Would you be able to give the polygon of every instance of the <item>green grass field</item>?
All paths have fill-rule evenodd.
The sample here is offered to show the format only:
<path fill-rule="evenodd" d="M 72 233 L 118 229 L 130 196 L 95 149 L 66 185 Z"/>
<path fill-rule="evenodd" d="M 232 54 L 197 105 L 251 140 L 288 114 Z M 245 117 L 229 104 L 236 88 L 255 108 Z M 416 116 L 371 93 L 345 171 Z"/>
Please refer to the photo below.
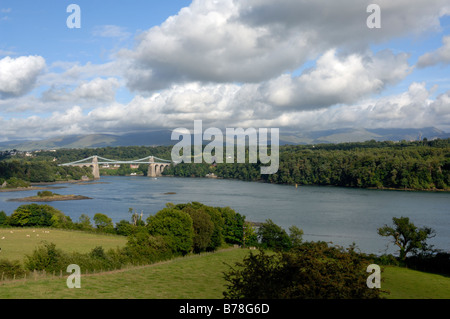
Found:
<path fill-rule="evenodd" d="M 40 245 L 45 241 L 54 243 L 58 249 L 68 252 L 72 252 L 76 251 L 82 253 L 88 252 L 97 246 L 101 246 L 106 250 L 112 248 L 121 247 L 125 245 L 127 241 L 126 237 L 122 236 L 100 234 L 78 231 L 71 231 L 54 229 L 38 228 L 0 228 L 0 259 L 4 258 L 10 260 L 16 260 L 23 261 L 25 255 L 30 254 Z"/>
<path fill-rule="evenodd" d="M 422 272 L 404 268 L 390 266 L 385 268 L 381 278 L 384 278 L 380 288 L 391 291 L 390 295 L 386 295 L 385 297 L 391 299 L 450 299 L 450 277 L 436 274 Z"/>
<path fill-rule="evenodd" d="M 81 276 L 81 289 L 69 289 L 66 284 L 67 274 L 61 278 L 57 276 L 53 278 L 38 278 L 35 282 L 32 277 L 26 281 L 19 281 L 0 284 L 0 299 L 12 298 L 29 299 L 43 298 L 48 299 L 169 299 L 221 299 L 226 283 L 223 278 L 223 272 L 230 268 L 224 263 L 233 264 L 237 261 L 241 261 L 248 251 L 243 249 L 234 249 L 211 253 L 189 256 L 151 265 L 98 274 Z"/>
<path fill-rule="evenodd" d="M 81 289 L 69 289 L 66 284 L 68 274 L 64 274 L 61 278 L 57 275 L 53 277 L 41 277 L 5 282 L 0 282 L 0 299 L 133 299 L 222 299 L 226 283 L 223 277 L 223 273 L 229 270 L 229 265 L 242 260 L 249 250 L 241 249 L 229 249 L 217 252 L 190 256 L 150 265 L 97 274 L 81 274 Z M 34 248 L 43 239 L 56 244 L 56 246 L 66 251 L 86 252 L 97 246 L 102 246 L 106 248 L 114 248 L 125 244 L 127 238 L 87 233 L 47 229 L 21 230 L 0 229 L 1 247 L 8 247 L 5 255 L 18 260 L 22 260 L 25 253 L 31 253 Z M 398 267 L 385 267 L 382 276 L 382 289 L 390 291 L 385 297 L 391 299 L 450 299 L 450 277 L 420 272 Z M 11 241 L 8 245 L 8 237 Z"/>

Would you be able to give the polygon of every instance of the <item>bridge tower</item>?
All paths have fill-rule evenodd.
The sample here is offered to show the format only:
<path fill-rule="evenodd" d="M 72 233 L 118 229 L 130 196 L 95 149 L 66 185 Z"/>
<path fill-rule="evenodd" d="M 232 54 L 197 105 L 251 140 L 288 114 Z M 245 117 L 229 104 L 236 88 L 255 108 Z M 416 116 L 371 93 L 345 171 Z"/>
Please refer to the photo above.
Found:
<path fill-rule="evenodd" d="M 156 171 L 156 166 L 154 162 L 154 158 L 152 155 L 149 160 L 149 166 L 147 176 L 150 177 L 155 177 L 157 176 Z"/>
<path fill-rule="evenodd" d="M 100 174 L 98 162 L 98 158 L 99 157 L 95 156 L 94 155 L 92 163 L 93 169 L 94 180 L 95 179 L 100 179 Z"/>

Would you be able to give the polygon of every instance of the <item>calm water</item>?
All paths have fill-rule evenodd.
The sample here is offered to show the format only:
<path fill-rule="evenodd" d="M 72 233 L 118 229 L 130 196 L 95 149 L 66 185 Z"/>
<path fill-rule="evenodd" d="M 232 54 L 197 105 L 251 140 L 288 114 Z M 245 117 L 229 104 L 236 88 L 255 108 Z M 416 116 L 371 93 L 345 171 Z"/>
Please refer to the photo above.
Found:
<path fill-rule="evenodd" d="M 60 194 L 72 194 L 88 196 L 93 200 L 57 202 L 48 203 L 57 208 L 76 221 L 82 213 L 92 217 L 97 213 L 107 214 L 115 222 L 125 219 L 130 220 L 129 207 L 139 213 L 143 212 L 145 218 L 163 208 L 167 202 L 182 203 L 196 201 L 213 206 L 228 206 L 246 216 L 248 220 L 262 222 L 269 218 L 287 230 L 292 224 L 304 230 L 306 240 L 317 240 L 329 241 L 346 247 L 354 242 L 361 251 L 377 253 L 392 252 L 396 251 L 387 239 L 377 235 L 377 229 L 385 224 L 391 225 L 392 217 L 408 216 L 418 226 L 427 226 L 436 230 L 437 236 L 430 241 L 436 248 L 450 250 L 450 193 L 387 191 L 305 186 L 299 187 L 227 180 L 163 177 L 156 179 L 134 176 L 136 177 L 102 177 L 99 183 L 92 183 L 88 185 L 72 184 L 56 185 L 64 187 L 53 191 Z M 0 209 L 10 215 L 21 203 L 7 201 L 8 199 L 35 195 L 36 191 L 0 193 Z M 177 194 L 164 194 L 168 192 L 174 192 Z"/>

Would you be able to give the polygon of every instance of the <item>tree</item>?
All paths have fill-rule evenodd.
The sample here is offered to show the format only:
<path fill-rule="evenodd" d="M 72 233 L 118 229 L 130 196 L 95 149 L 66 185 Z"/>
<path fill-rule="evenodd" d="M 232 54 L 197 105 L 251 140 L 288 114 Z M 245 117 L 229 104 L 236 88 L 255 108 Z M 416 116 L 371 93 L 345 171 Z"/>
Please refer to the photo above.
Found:
<path fill-rule="evenodd" d="M 265 223 L 262 223 L 258 230 L 257 234 L 262 247 L 271 249 L 280 250 L 287 250 L 291 248 L 292 244 L 288 234 L 287 235 L 286 231 L 279 226 L 275 224 L 272 220 L 268 219 Z"/>
<path fill-rule="evenodd" d="M 289 239 L 290 237 L 292 247 L 297 247 L 301 245 L 303 239 L 302 239 L 304 232 L 303 234 L 303 230 L 300 229 L 296 226 L 291 226 L 289 229 Z"/>
<path fill-rule="evenodd" d="M 223 229 L 223 236 L 226 243 L 232 244 L 236 244 L 240 245 L 243 244 L 245 215 L 244 217 L 229 207 L 218 207 L 219 212 L 220 212 L 224 222 Z"/>
<path fill-rule="evenodd" d="M 147 219 L 147 228 L 151 236 L 162 236 L 174 253 L 185 255 L 192 250 L 194 233 L 192 218 L 186 213 L 175 208 L 170 208 L 166 207 Z"/>
<path fill-rule="evenodd" d="M 0 226 L 2 225 L 6 225 L 8 221 L 8 218 L 5 212 L 4 211 L 0 211 Z"/>
<path fill-rule="evenodd" d="M 113 227 L 112 219 L 105 215 L 100 213 L 98 213 L 94 215 L 93 219 L 96 226 L 99 230 L 104 231 L 110 231 L 114 228 Z"/>
<path fill-rule="evenodd" d="M 134 231 L 135 226 L 128 221 L 126 220 L 122 220 L 117 223 L 116 224 L 116 233 L 120 235 L 127 236 L 129 236 L 133 234 L 133 229 Z"/>
<path fill-rule="evenodd" d="M 80 218 L 79 216 L 79 222 L 75 225 L 82 230 L 90 230 L 92 229 L 92 225 L 90 219 L 90 217 L 85 214 L 81 214 Z"/>
<path fill-rule="evenodd" d="M 218 208 L 204 205 L 204 204 L 197 202 L 193 202 L 186 204 L 178 204 L 173 206 L 174 208 L 179 209 L 190 214 L 193 210 L 202 212 L 201 215 L 205 214 L 209 216 L 202 219 L 209 219 L 211 222 L 213 227 L 211 235 L 208 230 L 203 227 L 201 232 L 205 237 L 209 237 L 208 244 L 204 249 L 208 251 L 214 251 L 223 244 L 224 238 L 223 231 L 224 233 L 224 224 L 225 222 L 220 210 Z M 197 234 L 196 222 L 191 214 L 194 224 L 194 230 Z M 210 223 L 203 223 L 203 226 L 209 227 L 208 224 Z M 205 234 L 208 233 L 208 235 Z"/>
<path fill-rule="evenodd" d="M 129 211 L 128 211 L 131 215 L 131 221 L 134 226 L 144 226 L 145 224 L 145 223 L 142 219 L 142 213 L 140 216 L 139 214 L 135 212 L 133 208 L 129 208 Z"/>
<path fill-rule="evenodd" d="M 193 249 L 195 253 L 199 253 L 206 250 L 209 245 L 210 245 L 214 228 L 214 224 L 211 220 L 211 217 L 204 211 L 199 209 L 195 209 L 191 207 L 186 207 L 183 211 L 187 212 L 192 219 L 193 223 L 194 236 L 193 237 Z"/>
<path fill-rule="evenodd" d="M 246 221 L 244 221 L 242 228 L 243 228 L 242 233 L 243 236 L 242 241 L 244 247 L 248 247 L 255 246 L 258 244 L 258 237 L 253 223 Z"/>
<path fill-rule="evenodd" d="M 28 226 L 41 226 L 45 227 L 49 226 L 53 226 L 53 223 L 59 220 L 64 215 L 60 211 L 48 205 L 29 204 L 27 205 L 22 205 L 17 208 L 10 217 L 10 225 L 13 226 L 27 227 Z M 57 216 L 54 218 L 52 217 Z"/>
<path fill-rule="evenodd" d="M 428 227 L 419 228 L 410 221 L 408 217 L 401 217 L 399 218 L 393 217 L 394 226 L 392 227 L 386 225 L 378 229 L 378 235 L 386 237 L 392 237 L 395 245 L 397 245 L 400 249 L 400 254 L 399 256 L 400 260 L 404 261 L 408 253 L 415 253 L 419 251 L 425 251 L 431 249 L 426 242 L 429 239 L 435 237 L 435 231 Z"/>

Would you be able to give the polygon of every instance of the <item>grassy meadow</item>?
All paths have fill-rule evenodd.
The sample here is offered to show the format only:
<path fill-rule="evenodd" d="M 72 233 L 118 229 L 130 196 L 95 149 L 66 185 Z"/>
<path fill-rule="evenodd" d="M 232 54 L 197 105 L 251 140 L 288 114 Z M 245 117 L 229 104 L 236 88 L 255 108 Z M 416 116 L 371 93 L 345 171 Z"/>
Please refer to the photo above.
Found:
<path fill-rule="evenodd" d="M 381 289 L 390 291 L 390 295 L 385 295 L 386 298 L 395 299 L 450 299 L 450 277 L 436 274 L 417 271 L 399 267 L 388 266 L 384 268 L 384 272 L 382 273 L 382 277 L 384 280 L 381 285 Z"/>
<path fill-rule="evenodd" d="M 127 238 L 123 236 L 100 234 L 78 231 L 72 231 L 49 228 L 0 228 L 0 259 L 4 258 L 10 260 L 17 260 L 22 261 L 26 255 L 32 254 L 35 248 L 45 242 L 51 242 L 55 244 L 57 248 L 67 252 L 74 252 L 87 253 L 97 246 L 101 246 L 106 250 L 111 248 L 122 247 L 126 244 Z"/>
<path fill-rule="evenodd" d="M 222 274 L 229 270 L 229 266 L 243 259 L 250 251 L 245 249 L 226 249 L 213 253 L 206 253 L 199 255 L 192 255 L 150 265 L 94 274 L 85 274 L 82 270 L 81 289 L 68 289 L 66 283 L 68 274 L 30 277 L 13 281 L 0 282 L 0 299 L 189 299 L 222 299 L 226 283 Z M 99 245 L 106 249 L 120 247 L 126 244 L 126 237 L 80 232 L 38 228 L 40 229 L 0 229 L 0 246 L 2 250 L 0 257 L 12 260 L 23 260 L 24 256 L 31 253 L 43 240 L 55 243 L 57 247 L 65 251 L 87 252 Z M 381 289 L 390 291 L 384 297 L 390 299 L 450 299 L 450 277 L 416 271 L 398 267 L 388 266 L 383 268 Z"/>
<path fill-rule="evenodd" d="M 43 298 L 48 299 L 174 299 L 221 299 L 226 283 L 223 277 L 223 272 L 229 269 L 226 263 L 232 265 L 236 262 L 241 261 L 249 251 L 244 249 L 233 249 L 216 252 L 177 258 L 172 260 L 151 265 L 131 268 L 97 274 L 81 275 L 81 289 L 68 289 L 66 283 L 67 275 L 43 278 L 14 281 L 0 284 L 0 299 L 12 298 L 33 299 Z"/>

